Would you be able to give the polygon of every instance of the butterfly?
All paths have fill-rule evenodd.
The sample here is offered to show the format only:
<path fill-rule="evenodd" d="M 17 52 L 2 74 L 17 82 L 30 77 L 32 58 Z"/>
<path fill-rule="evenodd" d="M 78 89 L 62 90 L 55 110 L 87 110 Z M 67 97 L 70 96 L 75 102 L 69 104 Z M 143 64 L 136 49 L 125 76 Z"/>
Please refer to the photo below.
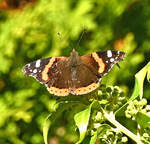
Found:
<path fill-rule="evenodd" d="M 89 54 L 88 54 L 81 56 L 78 55 L 78 52 L 73 49 L 73 51 L 71 52 L 69 57 L 51 57 L 35 61 L 28 64 L 23 67 L 23 73 L 28 76 L 32 76 L 33 77 L 41 83 L 46 85 L 48 92 L 57 96 L 66 96 L 70 94 L 77 95 L 81 95 L 89 93 L 93 91 L 97 88 L 98 88 L 101 78 L 105 75 L 112 69 L 113 65 L 123 60 L 125 56 L 125 53 L 121 51 L 113 51 L 109 50 L 101 52 L 96 52 Z"/>

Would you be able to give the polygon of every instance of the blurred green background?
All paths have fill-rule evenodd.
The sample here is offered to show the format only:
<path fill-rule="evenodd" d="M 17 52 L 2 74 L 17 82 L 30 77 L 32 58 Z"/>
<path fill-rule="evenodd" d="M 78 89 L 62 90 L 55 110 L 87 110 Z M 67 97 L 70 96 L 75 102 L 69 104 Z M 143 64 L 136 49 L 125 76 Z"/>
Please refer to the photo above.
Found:
<path fill-rule="evenodd" d="M 126 52 L 126 57 L 124 61 L 120 63 L 121 68 L 119 69 L 115 66 L 108 75 L 103 78 L 102 83 L 109 85 L 117 85 L 121 87 L 128 97 L 130 96 L 134 85 L 134 75 L 149 61 L 150 55 L 150 0 L 145 0 L 78 0 L 38 0 L 34 4 L 25 6 L 24 8 L 14 8 L 10 6 L 5 9 L 1 9 L 0 14 L 0 144 L 42 144 L 43 140 L 42 131 L 44 120 L 53 109 L 55 101 L 52 95 L 48 93 L 44 85 L 42 85 L 32 78 L 23 76 L 22 69 L 24 65 L 40 58 L 45 58 L 51 56 L 68 56 L 74 47 L 75 48 L 84 28 L 86 32 L 83 37 L 77 50 L 81 56 L 82 55 L 97 51 L 103 51 L 108 49 L 115 50 L 120 50 Z M 74 143 L 78 138 L 76 133 L 73 119 L 71 118 L 74 112 L 67 112 L 62 114 L 60 118 L 55 123 L 50 133 L 49 143 L 53 144 L 62 143 Z M 150 98 L 150 89 L 147 82 L 145 82 L 144 91 L 144 97 L 148 99 Z"/>

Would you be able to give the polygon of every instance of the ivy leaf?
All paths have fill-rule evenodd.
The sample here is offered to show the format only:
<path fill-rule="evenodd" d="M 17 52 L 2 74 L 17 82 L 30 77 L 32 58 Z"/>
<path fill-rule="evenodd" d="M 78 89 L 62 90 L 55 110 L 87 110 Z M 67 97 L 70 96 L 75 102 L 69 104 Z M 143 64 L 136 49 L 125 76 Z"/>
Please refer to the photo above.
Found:
<path fill-rule="evenodd" d="M 139 95 L 141 100 L 143 96 L 143 86 L 144 80 L 146 76 L 146 74 L 148 74 L 147 77 L 148 80 L 150 76 L 149 72 L 150 74 L 150 61 L 148 64 L 135 75 L 135 85 L 133 93 L 130 99 L 129 100 L 129 101 L 133 100 L 137 97 L 138 97 Z"/>
<path fill-rule="evenodd" d="M 80 133 L 80 137 L 78 142 L 77 143 L 77 144 L 82 142 L 85 137 L 87 129 L 88 124 L 89 122 L 91 111 L 92 106 L 97 105 L 97 101 L 96 100 L 94 101 L 89 105 L 91 106 L 88 106 L 88 108 L 76 114 L 74 117 L 75 122 L 78 128 Z"/>
<path fill-rule="evenodd" d="M 51 124 L 51 120 L 50 119 L 52 114 L 50 114 L 46 119 L 44 123 L 43 131 L 43 135 L 45 144 L 48 144 L 47 139 L 49 128 Z"/>
<path fill-rule="evenodd" d="M 43 135 L 45 144 L 48 144 L 48 140 L 47 142 L 48 136 L 48 132 L 50 128 L 50 127 L 53 123 L 62 113 L 64 111 L 70 108 L 70 107 L 77 106 L 77 104 L 80 104 L 81 106 L 81 103 L 75 101 L 66 103 L 66 101 L 59 103 L 58 108 L 55 110 L 57 111 L 55 111 L 49 115 L 46 119 L 44 123 L 43 131 Z"/>
<path fill-rule="evenodd" d="M 97 139 L 97 133 L 96 131 L 92 137 L 91 136 L 90 143 L 88 144 L 95 144 Z"/>
<path fill-rule="evenodd" d="M 147 80 L 150 84 L 150 66 L 146 69 L 148 69 L 147 74 Z"/>
<path fill-rule="evenodd" d="M 146 127 L 149 125 L 150 125 L 150 115 L 147 114 L 142 112 L 138 112 L 136 116 L 136 119 L 137 121 L 140 125 L 141 126 L 145 128 Z"/>
<path fill-rule="evenodd" d="M 78 142 L 76 143 L 81 143 L 83 140 L 85 136 L 88 124 L 90 116 L 91 110 L 91 104 L 88 108 L 76 114 L 74 118 L 76 124 L 79 129 L 80 134 L 80 138 Z"/>
<path fill-rule="evenodd" d="M 143 86 L 144 80 L 147 74 L 147 79 L 149 82 L 150 76 L 150 61 L 148 64 L 137 73 L 136 72 L 135 78 L 135 82 L 134 89 L 132 95 L 128 101 L 128 102 L 124 104 L 121 108 L 116 111 L 115 114 L 120 114 L 117 112 L 120 112 L 121 114 L 122 109 L 131 101 L 138 97 L 139 95 L 141 100 L 143 96 Z"/>

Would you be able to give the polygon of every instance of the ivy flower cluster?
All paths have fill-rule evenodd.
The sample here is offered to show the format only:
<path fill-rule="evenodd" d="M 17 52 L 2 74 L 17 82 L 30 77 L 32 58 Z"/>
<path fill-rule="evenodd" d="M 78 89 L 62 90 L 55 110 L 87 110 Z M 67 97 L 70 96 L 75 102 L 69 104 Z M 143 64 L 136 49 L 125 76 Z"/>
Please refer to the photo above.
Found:
<path fill-rule="evenodd" d="M 109 86 L 107 87 L 106 85 L 102 85 L 99 90 L 98 93 L 98 97 L 101 105 L 103 105 L 104 109 L 108 111 L 114 111 L 116 110 L 122 105 L 126 102 L 125 96 L 123 91 L 117 86 Z"/>

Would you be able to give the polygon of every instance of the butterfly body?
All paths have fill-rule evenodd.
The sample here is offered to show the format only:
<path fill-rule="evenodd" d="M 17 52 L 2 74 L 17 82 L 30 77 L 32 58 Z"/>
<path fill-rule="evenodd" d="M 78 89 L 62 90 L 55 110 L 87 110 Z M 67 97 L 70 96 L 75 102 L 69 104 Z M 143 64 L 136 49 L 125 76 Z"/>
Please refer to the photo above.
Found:
<path fill-rule="evenodd" d="M 110 51 L 110 50 L 102 52 L 97 52 L 90 54 L 79 56 L 77 51 L 73 50 L 70 55 L 69 57 L 52 57 L 36 61 L 26 65 L 23 67 L 23 71 L 25 75 L 31 76 L 35 78 L 41 83 L 45 84 L 47 88 L 50 93 L 59 96 L 66 96 L 70 94 L 77 95 L 87 94 L 87 93 L 91 92 L 96 89 L 99 85 L 102 76 L 103 76 L 109 72 L 113 65 L 120 61 L 122 61 L 125 55 L 125 53 L 120 51 Z"/>

